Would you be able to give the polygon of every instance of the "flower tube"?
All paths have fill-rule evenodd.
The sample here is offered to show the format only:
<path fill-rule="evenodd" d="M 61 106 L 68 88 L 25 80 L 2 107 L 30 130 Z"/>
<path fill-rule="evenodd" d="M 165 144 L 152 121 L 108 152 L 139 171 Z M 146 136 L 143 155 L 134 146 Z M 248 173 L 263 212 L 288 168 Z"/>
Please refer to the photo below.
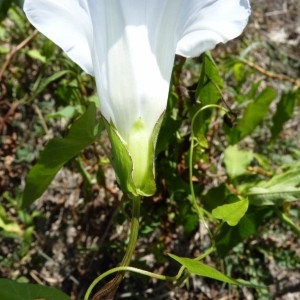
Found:
<path fill-rule="evenodd" d="M 88 73 L 95 76 L 101 112 L 106 122 L 112 145 L 113 163 L 119 184 L 125 193 L 148 196 L 155 192 L 154 168 L 155 144 L 160 125 L 167 103 L 170 80 L 175 54 L 187 57 L 193 57 L 213 48 L 219 43 L 224 43 L 240 35 L 247 23 L 250 13 L 249 1 L 245 0 L 24 0 L 24 10 L 29 20 L 36 28 L 62 48 L 66 54 Z"/>

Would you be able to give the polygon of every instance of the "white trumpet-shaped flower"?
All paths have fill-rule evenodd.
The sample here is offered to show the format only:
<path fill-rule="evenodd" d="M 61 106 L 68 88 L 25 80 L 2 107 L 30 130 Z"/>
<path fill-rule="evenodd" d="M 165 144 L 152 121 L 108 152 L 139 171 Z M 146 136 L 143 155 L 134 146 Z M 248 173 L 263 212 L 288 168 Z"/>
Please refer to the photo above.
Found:
<path fill-rule="evenodd" d="M 175 53 L 187 57 L 197 56 L 207 50 L 214 48 L 217 43 L 225 42 L 238 36 L 247 24 L 250 11 L 249 0 L 24 0 L 24 10 L 31 23 L 39 30 L 63 49 L 69 57 L 88 73 L 95 76 L 102 114 L 111 127 L 110 133 L 114 155 L 120 172 L 127 172 L 131 174 L 117 174 L 122 187 L 133 194 L 150 195 L 155 191 L 153 172 L 155 139 L 155 132 L 166 107 L 168 97 L 169 85 Z M 126 160 L 117 156 L 125 149 L 128 153 L 131 166 L 126 166 Z"/>

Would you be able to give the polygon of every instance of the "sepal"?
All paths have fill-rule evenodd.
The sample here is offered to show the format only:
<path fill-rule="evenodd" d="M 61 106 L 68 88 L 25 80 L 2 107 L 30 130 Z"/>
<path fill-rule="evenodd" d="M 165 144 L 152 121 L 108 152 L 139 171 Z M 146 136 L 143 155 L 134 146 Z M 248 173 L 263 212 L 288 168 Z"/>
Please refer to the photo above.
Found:
<path fill-rule="evenodd" d="M 146 131 L 143 120 L 139 119 L 133 125 L 127 142 L 124 140 L 117 130 L 113 123 L 109 123 L 105 120 L 106 129 L 107 129 L 112 147 L 112 153 L 111 162 L 115 171 L 118 184 L 119 184 L 123 192 L 128 194 L 128 196 L 150 196 L 154 194 L 156 190 L 155 177 L 155 147 L 159 130 L 161 126 L 163 114 L 157 122 L 150 138 Z"/>

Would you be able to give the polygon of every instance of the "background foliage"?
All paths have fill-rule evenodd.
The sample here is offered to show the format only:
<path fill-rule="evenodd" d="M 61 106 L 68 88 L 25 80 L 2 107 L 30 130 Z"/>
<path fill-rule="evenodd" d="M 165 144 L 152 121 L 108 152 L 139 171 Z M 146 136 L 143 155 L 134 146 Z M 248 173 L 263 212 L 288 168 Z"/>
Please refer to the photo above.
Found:
<path fill-rule="evenodd" d="M 132 274 L 125 278 L 118 292 L 117 298 L 142 299 L 218 299 L 225 297 L 236 299 L 256 299 L 283 298 L 289 293 L 299 297 L 299 256 L 300 142 L 299 113 L 299 30 L 295 24 L 300 11 L 296 1 L 256 1 L 251 23 L 242 37 L 226 45 L 220 45 L 209 55 L 187 60 L 177 57 L 175 62 L 168 106 L 157 147 L 157 192 L 154 197 L 142 199 L 140 236 L 132 266 L 173 276 L 180 266 L 175 260 L 187 265 L 191 262 L 176 257 L 196 257 L 206 251 L 213 240 L 216 250 L 202 261 L 234 278 L 241 278 L 267 287 L 267 289 L 255 289 L 224 284 L 211 279 L 193 275 L 181 286 L 171 289 L 163 282 Z M 30 26 L 20 9 L 21 1 L 5 1 L 0 1 L 0 93 L 0 200 L 0 277 L 20 282 L 38 283 L 58 288 L 75 299 L 82 299 L 86 289 L 96 276 L 119 263 L 124 252 L 130 221 L 131 208 L 127 202 L 123 202 L 108 158 L 109 144 L 99 116 L 95 114 L 97 102 L 94 81 L 63 55 L 59 49 Z M 65 295 L 51 288 L 42 293 L 45 298 L 65 299 Z M 203 110 L 204 106 L 218 104 L 228 111 L 212 108 Z M 1 280 L 0 284 L 7 287 L 13 282 Z M 24 295 L 23 286 L 18 285 L 20 295 Z M 166 253 L 176 254 L 173 261 Z M 281 36 L 277 28 L 283 28 Z"/>

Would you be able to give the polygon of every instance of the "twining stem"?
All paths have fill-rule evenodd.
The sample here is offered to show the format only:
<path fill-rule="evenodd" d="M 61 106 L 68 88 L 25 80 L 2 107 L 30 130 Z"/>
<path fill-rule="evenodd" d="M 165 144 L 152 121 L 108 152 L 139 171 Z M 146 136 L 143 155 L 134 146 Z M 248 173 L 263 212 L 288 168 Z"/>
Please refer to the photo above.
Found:
<path fill-rule="evenodd" d="M 203 221 L 205 226 L 208 231 L 209 235 L 212 236 L 209 228 L 205 221 L 204 216 L 204 214 L 211 216 L 206 210 L 202 208 L 197 204 L 193 183 L 193 151 L 195 146 L 194 142 L 198 139 L 195 138 L 194 131 L 194 123 L 198 115 L 206 109 L 213 108 L 217 108 L 222 109 L 227 112 L 227 109 L 219 105 L 215 104 L 210 104 L 204 106 L 196 112 L 196 113 L 193 117 L 191 125 L 191 143 L 189 157 L 189 181 L 192 200 L 192 202 L 193 206 L 201 220 Z"/>
<path fill-rule="evenodd" d="M 93 296 L 93 300 L 108 299 L 113 299 L 115 293 L 117 289 L 125 274 L 124 272 L 128 266 L 134 253 L 138 236 L 140 211 L 141 196 L 131 197 L 132 203 L 132 219 L 131 224 L 130 235 L 128 245 L 125 254 L 121 263 L 120 267 L 112 269 L 113 271 L 109 270 L 96 278 L 89 287 L 85 295 L 84 300 L 88 300 L 92 290 L 98 282 L 108 275 L 114 273 L 112 272 L 121 271 L 113 279 L 106 284 Z"/>
<path fill-rule="evenodd" d="M 277 214 L 280 219 L 292 229 L 294 233 L 296 233 L 300 238 L 300 228 L 285 214 L 282 211 L 275 207 L 274 209 L 276 214 Z"/>
<path fill-rule="evenodd" d="M 133 255 L 135 249 L 138 236 L 139 225 L 140 209 L 141 196 L 131 198 L 133 207 L 132 216 L 131 230 L 130 234 L 128 247 L 125 254 L 121 264 L 123 266 L 128 266 Z"/>
<path fill-rule="evenodd" d="M 121 272 L 124 273 L 124 271 L 136 273 L 153 278 L 170 282 L 175 282 L 175 286 L 177 286 L 181 284 L 189 275 L 189 273 L 183 274 L 184 270 L 186 269 L 185 266 L 181 266 L 178 272 L 175 276 L 170 276 L 159 274 L 158 274 L 141 269 L 129 266 L 120 266 L 111 269 L 102 274 L 97 278 L 94 281 L 90 287 L 84 299 L 87 300 L 90 292 L 95 285 L 101 281 L 101 280 L 110 275 L 117 272 Z M 206 252 L 193 259 L 197 261 L 201 260 L 215 250 L 215 247 L 211 247 L 205 251 Z"/>

